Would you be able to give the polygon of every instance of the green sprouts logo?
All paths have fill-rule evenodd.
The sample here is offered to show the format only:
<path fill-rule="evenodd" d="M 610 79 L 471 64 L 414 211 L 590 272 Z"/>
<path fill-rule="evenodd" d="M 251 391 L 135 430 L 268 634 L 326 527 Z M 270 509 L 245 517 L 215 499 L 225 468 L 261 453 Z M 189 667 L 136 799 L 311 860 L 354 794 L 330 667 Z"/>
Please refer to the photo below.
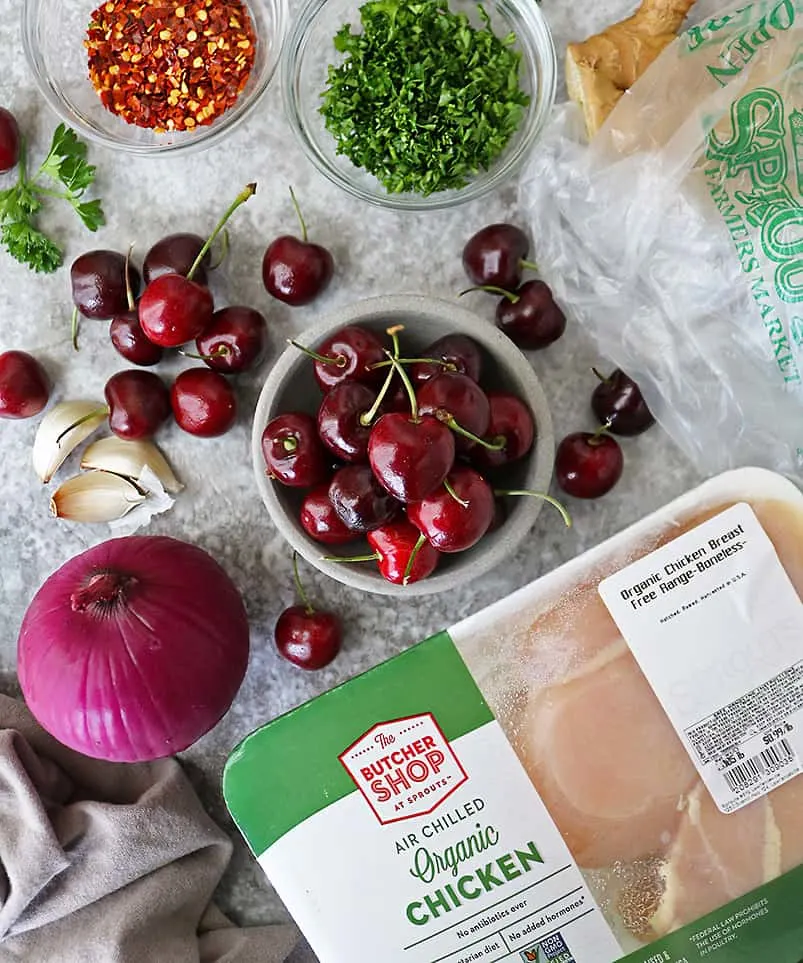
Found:
<path fill-rule="evenodd" d="M 775 363 L 786 384 L 797 387 L 802 383 L 796 349 L 802 331 L 787 321 L 785 305 L 803 303 L 803 210 L 797 193 L 789 189 L 790 162 L 787 135 L 793 149 L 792 158 L 797 174 L 795 187 L 803 182 L 803 116 L 793 112 L 787 129 L 784 102 L 780 94 L 771 88 L 757 88 L 732 103 L 730 113 L 730 128 L 723 137 L 715 128 L 709 135 L 706 153 L 707 163 L 704 171 L 710 194 L 726 225 L 767 334 Z"/>

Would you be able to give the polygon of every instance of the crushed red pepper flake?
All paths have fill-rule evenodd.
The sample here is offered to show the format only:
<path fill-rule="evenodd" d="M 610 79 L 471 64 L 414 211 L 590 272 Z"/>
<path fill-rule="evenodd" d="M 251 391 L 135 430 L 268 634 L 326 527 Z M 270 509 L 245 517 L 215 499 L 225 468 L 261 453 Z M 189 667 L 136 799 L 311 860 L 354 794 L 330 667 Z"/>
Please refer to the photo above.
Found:
<path fill-rule="evenodd" d="M 240 0 L 116 0 L 107 0 L 92 13 L 85 43 L 88 53 L 89 76 L 105 107 L 129 123 L 161 132 L 192 129 L 211 123 L 234 104 L 244 89 L 254 63 L 256 39 L 248 11 Z"/>

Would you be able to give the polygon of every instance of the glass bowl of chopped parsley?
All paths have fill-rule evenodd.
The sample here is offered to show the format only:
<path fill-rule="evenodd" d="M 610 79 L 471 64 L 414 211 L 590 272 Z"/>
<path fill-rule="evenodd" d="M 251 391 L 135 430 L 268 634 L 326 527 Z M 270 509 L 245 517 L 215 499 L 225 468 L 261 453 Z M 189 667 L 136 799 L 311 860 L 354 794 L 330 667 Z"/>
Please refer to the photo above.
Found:
<path fill-rule="evenodd" d="M 306 153 L 322 173 L 352 195 L 381 206 L 407 210 L 440 209 L 475 199 L 501 185 L 519 168 L 544 125 L 555 100 L 556 58 L 550 31 L 534 0 L 366 0 L 308 0 L 290 32 L 283 55 L 282 84 L 286 112 Z"/>

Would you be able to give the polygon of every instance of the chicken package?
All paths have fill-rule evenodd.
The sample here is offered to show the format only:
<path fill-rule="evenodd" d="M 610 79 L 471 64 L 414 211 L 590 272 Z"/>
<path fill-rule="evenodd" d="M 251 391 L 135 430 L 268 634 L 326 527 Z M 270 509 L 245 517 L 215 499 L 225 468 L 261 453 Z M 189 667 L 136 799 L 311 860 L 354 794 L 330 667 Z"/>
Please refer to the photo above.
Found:
<path fill-rule="evenodd" d="M 536 146 L 520 181 L 519 198 L 531 224 L 539 270 L 563 308 L 593 336 L 602 352 L 638 382 L 655 417 L 706 475 L 745 464 L 761 464 L 803 480 L 803 4 L 803 0 L 737 0 L 692 4 L 687 0 L 644 0 L 633 14 L 633 0 L 613 0 L 597 7 L 600 16 L 633 15 L 567 47 L 567 91 L 578 103 L 560 105 Z"/>
<path fill-rule="evenodd" d="M 763 469 L 741 469 L 718 476 L 584 555 L 470 618 L 256 730 L 233 751 L 223 776 L 226 803 L 248 844 L 323 963 L 459 963 L 517 961 L 540 963 L 700 963 L 802 963 L 803 940 L 803 496 L 791 482 Z"/>

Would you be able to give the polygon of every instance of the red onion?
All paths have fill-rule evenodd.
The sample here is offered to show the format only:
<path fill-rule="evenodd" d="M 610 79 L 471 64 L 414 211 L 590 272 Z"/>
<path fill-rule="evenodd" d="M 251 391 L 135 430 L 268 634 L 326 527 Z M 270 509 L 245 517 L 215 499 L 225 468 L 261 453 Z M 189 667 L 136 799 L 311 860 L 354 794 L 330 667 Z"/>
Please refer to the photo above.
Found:
<path fill-rule="evenodd" d="M 69 560 L 43 583 L 25 614 L 18 642 L 18 673 L 25 701 L 42 726 L 62 743 L 86 755 L 114 761 L 142 761 L 166 756 L 187 748 L 220 720 L 231 704 L 245 674 L 249 649 L 249 629 L 242 599 L 233 582 L 213 558 L 198 547 L 168 537 L 134 536 L 109 540 Z"/>

